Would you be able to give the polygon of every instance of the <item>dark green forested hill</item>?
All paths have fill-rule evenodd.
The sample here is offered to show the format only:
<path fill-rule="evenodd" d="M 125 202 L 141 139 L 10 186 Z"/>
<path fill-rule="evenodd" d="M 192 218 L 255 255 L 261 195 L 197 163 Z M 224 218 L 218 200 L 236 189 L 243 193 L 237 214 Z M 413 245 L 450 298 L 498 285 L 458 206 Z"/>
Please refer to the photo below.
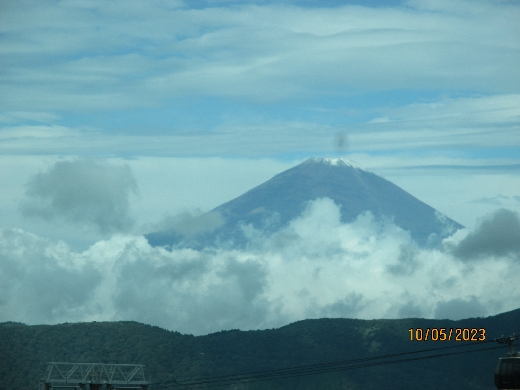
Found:
<path fill-rule="evenodd" d="M 410 341 L 408 328 L 485 328 L 489 339 L 520 331 L 520 309 L 491 317 L 457 321 L 415 319 L 389 320 L 323 319 L 300 321 L 277 329 L 257 331 L 230 330 L 196 337 L 134 322 L 101 322 L 29 326 L 13 322 L 0 324 L 0 389 L 35 389 L 48 361 L 146 364 L 147 375 L 151 375 L 152 382 L 241 373 L 370 357 L 452 345 L 457 343 Z M 248 384 L 240 387 L 246 389 L 411 389 L 493 389 L 493 371 L 498 357 L 507 352 L 503 349 L 344 371 Z M 491 348 L 494 343 L 484 344 Z"/>

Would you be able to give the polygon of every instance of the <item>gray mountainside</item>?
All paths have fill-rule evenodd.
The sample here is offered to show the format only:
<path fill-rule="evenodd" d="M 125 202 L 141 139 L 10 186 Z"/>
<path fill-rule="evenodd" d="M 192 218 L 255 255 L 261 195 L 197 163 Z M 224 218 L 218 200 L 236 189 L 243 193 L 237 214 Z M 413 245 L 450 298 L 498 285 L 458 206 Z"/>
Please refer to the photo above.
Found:
<path fill-rule="evenodd" d="M 206 221 L 221 221 L 210 231 L 206 230 L 198 234 L 183 234 L 181 229 L 174 227 L 168 230 L 151 233 L 145 236 L 152 246 L 179 247 L 188 247 L 199 249 L 210 246 L 229 248 L 245 247 L 248 241 L 242 227 L 249 225 L 265 233 L 271 233 L 283 228 L 292 220 L 300 216 L 310 201 L 320 198 L 331 198 L 340 208 L 342 223 L 352 222 L 360 213 L 369 211 L 377 218 L 389 218 L 399 227 L 409 232 L 419 246 L 436 246 L 446 237 L 463 226 L 442 214 L 389 181 L 347 160 L 336 158 L 310 158 L 302 163 L 275 176 L 271 179 L 236 198 L 215 208 L 211 211 L 198 217 L 200 224 Z"/>

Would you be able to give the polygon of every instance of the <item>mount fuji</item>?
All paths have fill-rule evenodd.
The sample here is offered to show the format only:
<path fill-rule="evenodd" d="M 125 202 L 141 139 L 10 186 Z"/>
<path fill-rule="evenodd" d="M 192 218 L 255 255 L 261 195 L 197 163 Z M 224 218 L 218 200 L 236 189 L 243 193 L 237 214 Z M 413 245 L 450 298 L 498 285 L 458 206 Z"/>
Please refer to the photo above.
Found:
<path fill-rule="evenodd" d="M 244 247 L 248 243 L 241 227 L 251 224 L 254 228 L 270 233 L 283 228 L 292 220 L 300 216 L 310 201 L 320 198 L 330 198 L 340 207 L 341 219 L 343 223 L 351 222 L 361 213 L 369 211 L 377 218 L 390 218 L 394 224 L 407 231 L 418 245 L 422 247 L 436 246 L 446 237 L 464 226 L 445 216 L 391 182 L 369 171 L 350 161 L 339 158 L 310 158 L 302 163 L 275 176 L 271 179 L 236 198 L 215 208 L 211 211 L 195 218 L 191 223 L 202 228 L 196 232 L 183 230 L 178 225 L 166 230 L 146 234 L 146 238 L 152 246 L 163 246 L 167 248 L 189 248 L 200 249 L 207 247 Z"/>

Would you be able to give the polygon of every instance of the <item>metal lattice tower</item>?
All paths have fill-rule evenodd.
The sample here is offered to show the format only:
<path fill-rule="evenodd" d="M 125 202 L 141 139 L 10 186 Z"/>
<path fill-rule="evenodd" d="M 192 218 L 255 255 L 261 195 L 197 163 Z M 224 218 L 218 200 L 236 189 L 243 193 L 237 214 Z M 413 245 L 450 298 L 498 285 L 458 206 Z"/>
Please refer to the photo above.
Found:
<path fill-rule="evenodd" d="M 144 365 L 122 364 L 79 363 L 50 362 L 47 366 L 45 377 L 40 380 L 39 390 L 48 390 L 58 388 L 64 389 L 93 390 L 134 389 L 147 390 L 149 382 L 145 380 L 144 369 Z"/>

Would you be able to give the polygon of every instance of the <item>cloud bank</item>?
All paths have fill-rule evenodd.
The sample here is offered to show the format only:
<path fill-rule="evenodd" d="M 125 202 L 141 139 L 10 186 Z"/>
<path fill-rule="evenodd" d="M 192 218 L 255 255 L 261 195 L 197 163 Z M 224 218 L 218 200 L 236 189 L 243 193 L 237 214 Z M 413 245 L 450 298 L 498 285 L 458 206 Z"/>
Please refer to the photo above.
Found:
<path fill-rule="evenodd" d="M 202 334 L 230 328 L 257 329 L 276 327 L 301 319 L 327 317 L 380 318 L 424 317 L 429 318 L 456 318 L 489 315 L 516 308 L 520 298 L 520 291 L 503 288 L 514 284 L 520 275 L 520 263 L 517 252 L 498 253 L 492 237 L 484 243 L 473 241 L 472 237 L 489 233 L 488 223 L 510 227 L 511 220 L 519 221 L 518 215 L 500 210 L 485 220 L 472 232 L 460 232 L 446 241 L 446 250 L 428 250 L 417 247 L 408 234 L 390 222 L 377 220 L 369 213 L 360 214 L 352 223 L 342 224 L 339 219 L 339 208 L 328 198 L 312 201 L 304 213 L 283 230 L 270 235 L 250 229 L 252 243 L 247 250 L 206 249 L 201 251 L 186 249 L 169 251 L 149 245 L 143 236 L 119 234 L 98 242 L 82 252 L 74 252 L 64 243 L 51 241 L 18 229 L 1 229 L 0 234 L 0 277 L 3 288 L 0 294 L 0 321 L 19 321 L 27 323 L 48 323 L 99 320 L 136 320 L 187 333 Z M 485 253 L 477 262 L 470 263 L 458 253 L 469 253 L 472 245 Z"/>
<path fill-rule="evenodd" d="M 89 228 L 94 227 L 103 233 L 129 230 L 133 223 L 130 213 L 129 195 L 137 193 L 137 184 L 128 166 L 117 166 L 90 159 L 78 159 L 73 161 L 63 161 L 55 163 L 49 170 L 38 174 L 29 181 L 26 192 L 26 199 L 21 202 L 21 210 L 24 215 L 41 218 L 48 220 L 59 219 Z"/>
<path fill-rule="evenodd" d="M 462 259 L 468 261 L 493 256 L 501 257 L 510 256 L 516 257 L 520 262 L 520 219 L 519 214 L 513 211 L 505 209 L 500 209 L 492 215 L 482 220 L 478 228 L 463 239 L 457 246 L 453 248 L 453 254 Z"/>

